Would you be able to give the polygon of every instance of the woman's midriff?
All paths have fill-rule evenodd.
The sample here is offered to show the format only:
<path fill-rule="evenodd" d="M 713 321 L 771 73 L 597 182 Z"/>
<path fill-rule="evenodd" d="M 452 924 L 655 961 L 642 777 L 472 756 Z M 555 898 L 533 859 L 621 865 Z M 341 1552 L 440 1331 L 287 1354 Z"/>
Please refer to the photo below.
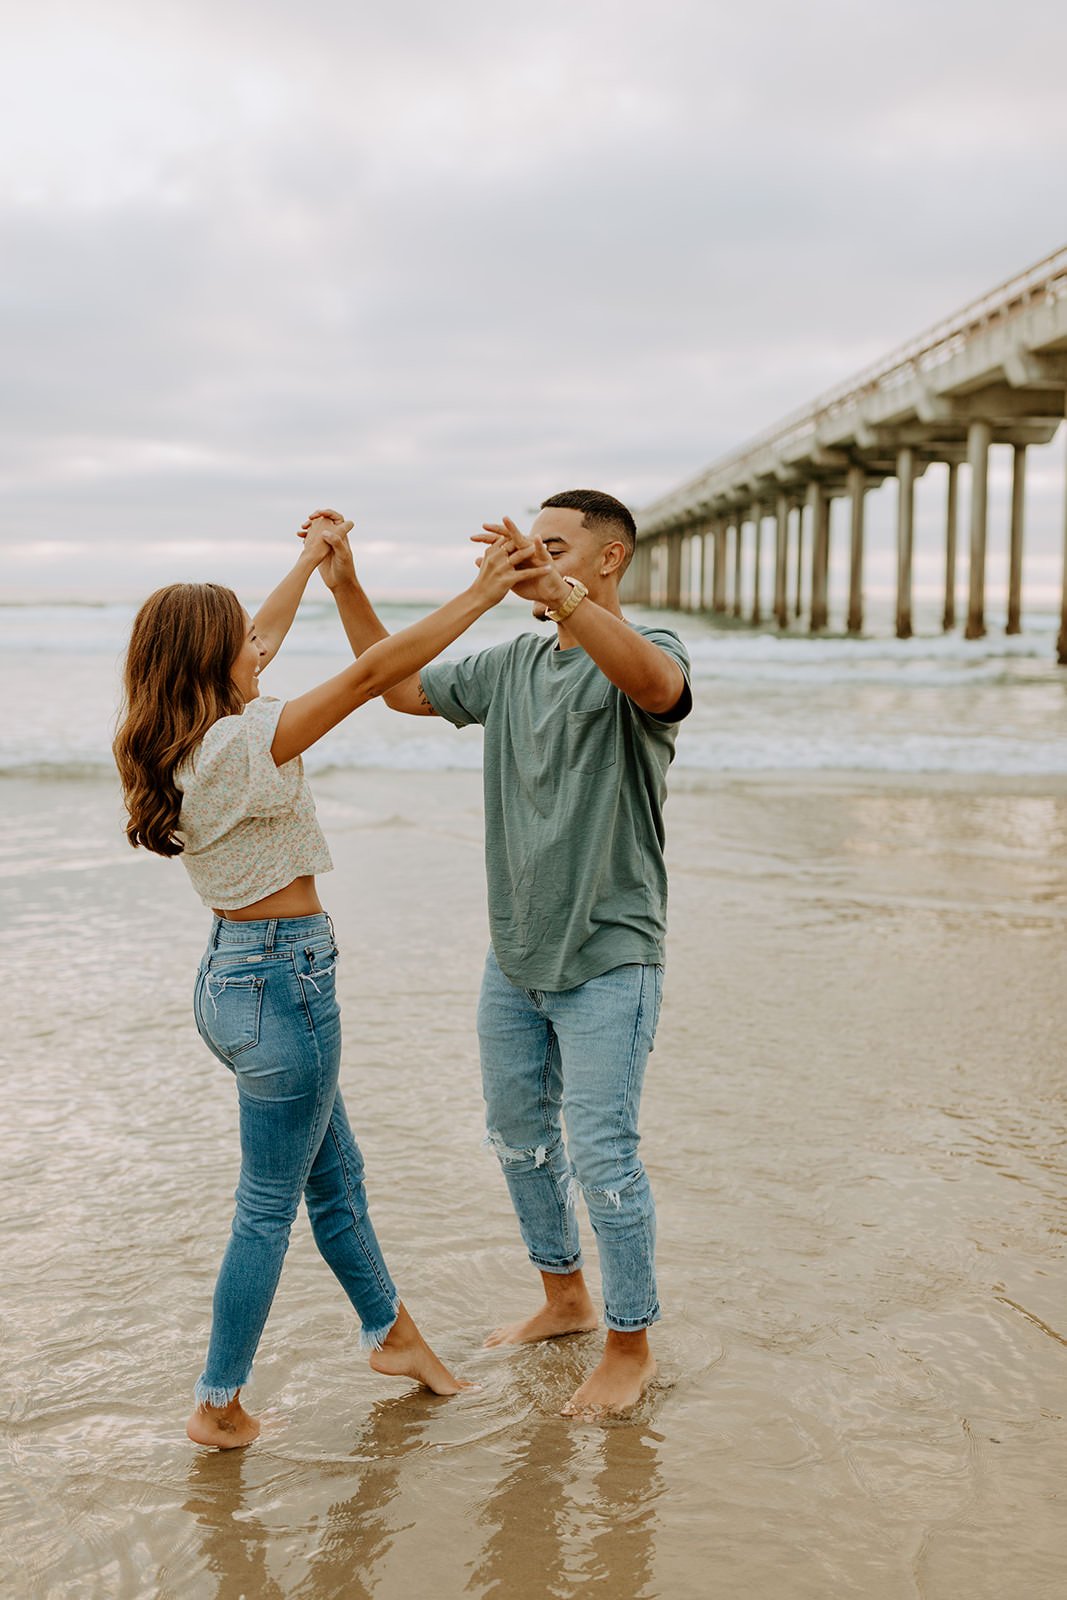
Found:
<path fill-rule="evenodd" d="M 296 878 L 288 885 L 257 901 L 238 909 L 226 909 L 212 908 L 218 917 L 232 921 L 253 921 L 268 918 L 284 918 L 314 915 L 323 911 L 317 892 L 315 875 L 307 875 Z"/>

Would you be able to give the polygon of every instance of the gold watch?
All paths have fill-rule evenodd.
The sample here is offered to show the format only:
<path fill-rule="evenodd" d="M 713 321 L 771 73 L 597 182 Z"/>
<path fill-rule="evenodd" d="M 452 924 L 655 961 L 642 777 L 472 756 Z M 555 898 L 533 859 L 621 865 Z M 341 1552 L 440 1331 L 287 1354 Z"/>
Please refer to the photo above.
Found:
<path fill-rule="evenodd" d="M 588 593 L 587 587 L 578 579 L 564 574 L 563 581 L 571 587 L 572 592 L 563 605 L 557 610 L 547 610 L 545 614 L 546 618 L 556 623 L 562 622 L 571 615 Z"/>

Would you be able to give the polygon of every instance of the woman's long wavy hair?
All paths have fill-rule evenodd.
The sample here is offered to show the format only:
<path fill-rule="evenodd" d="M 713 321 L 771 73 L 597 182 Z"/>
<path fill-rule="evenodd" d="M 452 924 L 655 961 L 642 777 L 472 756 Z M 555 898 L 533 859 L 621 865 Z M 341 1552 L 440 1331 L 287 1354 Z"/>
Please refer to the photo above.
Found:
<path fill-rule="evenodd" d="M 153 593 L 141 607 L 135 619 L 125 661 L 123 703 L 113 750 L 121 780 L 128 817 L 126 831 L 130 844 L 170 858 L 181 853 L 184 845 L 176 836 L 182 799 L 174 774 L 197 747 L 209 728 L 223 716 L 241 713 L 244 703 L 230 673 L 245 638 L 248 618 L 232 590 L 213 584 L 172 584 Z"/>

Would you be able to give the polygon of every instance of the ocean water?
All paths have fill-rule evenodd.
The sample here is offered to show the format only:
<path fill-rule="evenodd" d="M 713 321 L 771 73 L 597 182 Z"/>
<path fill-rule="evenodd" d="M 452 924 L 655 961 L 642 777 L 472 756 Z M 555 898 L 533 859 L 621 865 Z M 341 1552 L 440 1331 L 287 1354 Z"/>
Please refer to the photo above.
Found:
<path fill-rule="evenodd" d="M 692 615 L 634 610 L 632 620 L 675 627 L 692 653 L 695 706 L 678 749 L 679 767 L 717 773 L 804 772 L 936 773 L 1032 777 L 1067 775 L 1067 672 L 1054 665 L 1055 616 L 1033 612 L 1023 634 L 1009 639 L 995 620 L 981 642 L 937 631 L 933 615 L 911 641 L 897 641 L 876 612 L 871 635 L 859 640 L 752 629 Z M 58 777 L 108 775 L 121 658 L 134 612 L 133 605 L 0 605 L 0 671 L 5 706 L 0 731 L 0 775 Z M 309 770 L 380 768 L 429 771 L 479 767 L 480 731 L 457 733 L 433 719 L 406 719 L 372 703 L 331 733 L 308 757 Z M 287 697 L 338 671 L 350 657 L 336 614 L 327 601 L 306 601 L 282 652 L 262 679 L 263 692 Z M 506 602 L 447 652 L 454 657 L 538 626 L 519 603 Z M 384 605 L 382 618 L 393 631 L 423 614 L 424 606 Z"/>

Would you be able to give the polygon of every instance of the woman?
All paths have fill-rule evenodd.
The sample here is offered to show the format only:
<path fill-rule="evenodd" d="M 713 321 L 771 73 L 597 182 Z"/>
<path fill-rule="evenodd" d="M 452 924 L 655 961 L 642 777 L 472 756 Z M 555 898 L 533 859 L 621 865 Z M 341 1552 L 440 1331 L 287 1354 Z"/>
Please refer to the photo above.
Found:
<path fill-rule="evenodd" d="M 153 593 L 135 618 L 125 666 L 125 706 L 114 749 L 123 786 L 130 843 L 166 856 L 179 855 L 215 919 L 194 990 L 194 1013 L 200 1035 L 237 1081 L 242 1160 L 231 1236 L 216 1283 L 210 1346 L 186 1432 L 197 1443 L 225 1448 L 251 1443 L 260 1427 L 239 1401 L 272 1302 L 301 1193 L 305 1195 L 316 1244 L 357 1310 L 375 1371 L 414 1378 L 436 1393 L 452 1395 L 464 1387 L 435 1356 L 396 1294 L 367 1212 L 361 1159 L 338 1088 L 341 1034 L 334 984 L 335 947 L 332 923 L 319 902 L 315 874 L 332 866 L 300 760 L 303 752 L 359 707 L 425 665 L 521 581 L 514 568 L 532 552 L 501 540 L 486 553 L 470 588 L 413 626 L 374 645 L 346 670 L 292 701 L 260 698 L 257 679 L 288 633 L 309 577 L 353 526 L 316 518 L 294 568 L 250 619 L 231 590 L 212 584 L 175 584 Z"/>

